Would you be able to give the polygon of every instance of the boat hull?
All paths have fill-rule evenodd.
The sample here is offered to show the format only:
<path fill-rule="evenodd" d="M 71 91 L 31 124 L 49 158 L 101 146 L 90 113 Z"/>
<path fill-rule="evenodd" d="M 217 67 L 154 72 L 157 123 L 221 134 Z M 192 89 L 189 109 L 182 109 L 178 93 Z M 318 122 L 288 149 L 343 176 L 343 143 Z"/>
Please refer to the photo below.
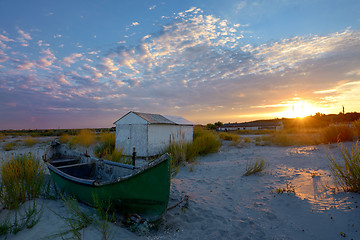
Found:
<path fill-rule="evenodd" d="M 160 162 L 154 166 L 147 168 L 142 171 L 136 172 L 129 177 L 106 183 L 102 183 L 97 181 L 91 181 L 73 178 L 68 176 L 54 167 L 48 165 L 52 178 L 58 187 L 63 191 L 74 196 L 80 201 L 92 206 L 97 206 L 100 202 L 105 208 L 109 207 L 123 214 L 137 214 L 150 221 L 154 221 L 160 218 L 167 208 L 170 191 L 170 156 L 165 160 Z"/>

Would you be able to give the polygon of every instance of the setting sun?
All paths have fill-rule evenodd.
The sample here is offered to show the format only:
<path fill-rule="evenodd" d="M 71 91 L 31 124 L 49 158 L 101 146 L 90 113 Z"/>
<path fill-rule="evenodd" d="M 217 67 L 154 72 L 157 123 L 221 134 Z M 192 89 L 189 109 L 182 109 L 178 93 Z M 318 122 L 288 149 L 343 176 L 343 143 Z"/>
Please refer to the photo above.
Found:
<path fill-rule="evenodd" d="M 286 110 L 283 113 L 283 117 L 288 118 L 302 118 L 308 116 L 313 115 L 317 112 L 319 112 L 319 109 L 311 103 L 308 101 L 302 100 L 298 100 L 296 101 L 290 102 L 286 105 L 288 106 Z"/>

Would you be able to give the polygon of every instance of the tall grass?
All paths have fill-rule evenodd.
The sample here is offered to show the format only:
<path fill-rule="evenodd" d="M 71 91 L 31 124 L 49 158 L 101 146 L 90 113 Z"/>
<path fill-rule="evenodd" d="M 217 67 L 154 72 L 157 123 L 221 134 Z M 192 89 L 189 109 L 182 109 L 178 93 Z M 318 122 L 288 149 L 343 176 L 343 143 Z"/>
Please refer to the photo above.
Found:
<path fill-rule="evenodd" d="M 332 176 L 337 186 L 341 187 L 345 191 L 355 192 L 360 193 L 360 152 L 358 142 L 355 143 L 357 144 L 353 144 L 350 150 L 346 148 L 341 144 L 340 146 L 340 150 L 343 162 L 341 163 L 335 159 L 332 155 L 328 156 L 330 163 L 330 167 L 332 174 Z"/>
<path fill-rule="evenodd" d="M 95 141 L 95 137 L 94 133 L 89 130 L 85 129 L 82 129 L 78 135 L 76 136 L 78 144 L 86 148 L 86 153 L 87 151 L 87 150 Z"/>
<path fill-rule="evenodd" d="M 173 139 L 177 139 L 177 141 L 172 141 L 168 147 L 166 152 L 170 153 L 171 157 L 171 166 L 173 174 L 177 172 L 179 168 L 179 165 L 183 162 L 194 162 L 197 156 L 217 152 L 222 143 L 218 140 L 216 136 L 212 131 L 194 128 L 193 137 L 193 142 L 186 142 L 183 133 L 176 133 L 181 135 L 179 136 L 172 136 Z"/>
<path fill-rule="evenodd" d="M 21 204 L 27 200 L 33 199 L 38 197 L 40 193 L 43 180 L 45 172 L 43 165 L 41 165 L 40 159 L 33 156 L 33 155 L 30 154 L 26 155 L 21 155 L 13 157 L 9 160 L 1 165 L 1 178 L 0 197 L 0 201 L 5 208 L 12 209 L 17 209 Z"/>
<path fill-rule="evenodd" d="M 107 132 L 109 133 L 102 133 L 99 139 L 99 143 L 95 146 L 94 151 L 95 156 L 105 159 L 110 161 L 123 163 L 127 164 L 131 164 L 132 160 L 124 155 L 123 150 L 123 148 L 116 148 L 115 143 L 116 138 L 115 133 L 111 133 Z"/>
<path fill-rule="evenodd" d="M 115 133 L 102 133 L 100 136 L 99 143 L 95 146 L 94 151 L 94 153 L 97 157 L 102 158 L 103 158 L 108 155 L 111 155 L 115 149 L 115 142 L 116 138 Z"/>

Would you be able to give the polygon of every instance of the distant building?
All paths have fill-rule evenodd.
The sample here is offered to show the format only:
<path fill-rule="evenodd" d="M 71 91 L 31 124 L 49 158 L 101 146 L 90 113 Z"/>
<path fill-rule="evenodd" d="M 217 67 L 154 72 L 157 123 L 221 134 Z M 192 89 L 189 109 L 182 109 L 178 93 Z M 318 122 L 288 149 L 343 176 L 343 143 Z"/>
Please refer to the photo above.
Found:
<path fill-rule="evenodd" d="M 168 147 L 170 143 L 183 140 L 191 143 L 193 139 L 193 123 L 181 117 L 173 116 L 165 116 L 157 114 L 143 113 L 130 111 L 115 122 L 116 128 L 116 148 L 123 148 L 123 150 L 125 155 L 132 155 L 134 146 L 138 157 L 144 157 L 153 156 L 163 152 Z"/>
<path fill-rule="evenodd" d="M 226 131 L 245 130 L 265 130 L 263 129 L 272 130 L 279 130 L 284 128 L 284 126 L 281 120 L 258 120 L 256 121 L 240 123 L 232 123 L 224 124 L 220 127 L 217 129 L 220 131 Z"/>

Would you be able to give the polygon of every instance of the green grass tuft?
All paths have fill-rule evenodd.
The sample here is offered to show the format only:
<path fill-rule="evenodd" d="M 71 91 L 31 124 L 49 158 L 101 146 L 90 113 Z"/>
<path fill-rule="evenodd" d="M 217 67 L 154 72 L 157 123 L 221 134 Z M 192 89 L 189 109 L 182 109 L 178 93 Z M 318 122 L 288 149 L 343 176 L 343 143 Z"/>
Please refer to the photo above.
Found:
<path fill-rule="evenodd" d="M 16 209 L 23 203 L 27 200 L 38 198 L 40 193 L 45 172 L 43 165 L 41 165 L 40 159 L 33 156 L 34 155 L 29 154 L 27 155 L 21 155 L 13 157 L 9 160 L 2 164 L 1 169 L 0 201 L 2 205 L 6 208 L 11 209 Z"/>
<path fill-rule="evenodd" d="M 246 173 L 245 171 L 244 176 L 249 176 L 258 173 L 262 172 L 266 167 L 266 164 L 264 158 L 260 159 L 258 159 L 254 162 L 250 164 L 248 163 L 246 167 Z"/>
<path fill-rule="evenodd" d="M 332 155 L 328 156 L 330 163 L 330 169 L 332 173 L 332 176 L 336 185 L 341 188 L 345 191 L 360 193 L 360 152 L 358 142 L 355 143 L 350 150 L 346 148 L 341 144 L 340 147 L 343 163 L 339 163 Z"/>

